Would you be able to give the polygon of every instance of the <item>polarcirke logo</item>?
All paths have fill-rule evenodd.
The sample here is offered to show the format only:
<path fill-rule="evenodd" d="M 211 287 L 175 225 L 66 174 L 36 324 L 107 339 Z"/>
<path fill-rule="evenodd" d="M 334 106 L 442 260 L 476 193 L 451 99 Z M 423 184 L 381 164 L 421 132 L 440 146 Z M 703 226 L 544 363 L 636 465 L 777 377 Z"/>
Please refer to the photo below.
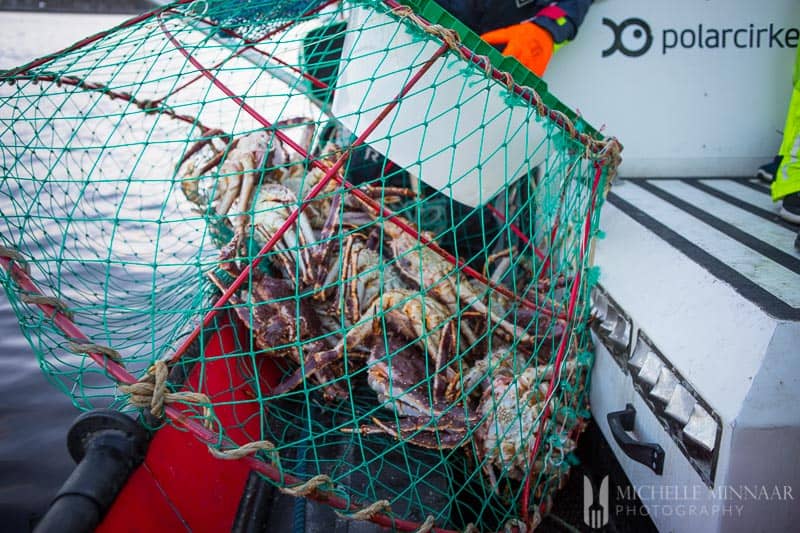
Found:
<path fill-rule="evenodd" d="M 721 27 L 705 22 L 700 22 L 694 26 L 681 28 L 675 27 L 656 28 L 660 34 L 660 46 L 662 55 L 683 50 L 723 50 L 778 48 L 796 48 L 800 39 L 800 27 L 783 27 L 774 23 L 759 25 L 752 23 L 729 27 Z M 637 58 L 648 52 L 654 44 L 654 34 L 650 25 L 640 17 L 630 17 L 618 24 L 608 18 L 603 18 L 602 23 L 613 31 L 613 41 L 609 47 L 601 53 L 603 58 L 608 57 L 618 51 L 628 57 Z"/>
<path fill-rule="evenodd" d="M 610 28 L 614 33 L 614 39 L 610 47 L 602 52 L 602 57 L 607 57 L 619 50 L 624 55 L 630 57 L 638 57 L 646 53 L 652 45 L 653 41 L 653 37 L 651 29 L 647 22 L 639 18 L 629 18 L 618 24 L 607 18 L 603 18 L 602 23 Z"/>

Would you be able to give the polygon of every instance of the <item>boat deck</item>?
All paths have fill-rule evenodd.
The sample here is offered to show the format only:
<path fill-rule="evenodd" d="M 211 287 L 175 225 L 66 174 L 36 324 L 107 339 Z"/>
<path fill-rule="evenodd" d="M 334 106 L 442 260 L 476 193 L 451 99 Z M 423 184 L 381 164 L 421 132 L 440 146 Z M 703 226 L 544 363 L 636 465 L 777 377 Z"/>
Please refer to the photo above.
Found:
<path fill-rule="evenodd" d="M 628 218 L 650 230 L 720 280 L 730 285 L 741 295 L 775 318 L 781 320 L 800 320 L 800 253 L 793 247 L 799 226 L 788 223 L 778 216 L 779 205 L 771 201 L 768 185 L 754 179 L 732 178 L 659 178 L 655 179 L 619 179 L 608 196 L 607 211 L 619 210 Z M 615 213 L 605 212 L 604 220 L 615 217 Z"/>

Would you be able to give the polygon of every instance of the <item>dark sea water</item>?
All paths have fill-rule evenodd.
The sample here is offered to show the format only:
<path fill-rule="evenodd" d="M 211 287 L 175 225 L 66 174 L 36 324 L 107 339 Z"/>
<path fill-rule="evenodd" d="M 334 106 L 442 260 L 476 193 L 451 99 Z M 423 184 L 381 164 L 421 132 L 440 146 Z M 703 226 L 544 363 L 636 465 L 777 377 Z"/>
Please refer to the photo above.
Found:
<path fill-rule="evenodd" d="M 68 398 L 46 381 L 39 368 L 37 359 L 27 341 L 23 336 L 7 299 L 4 293 L 0 300 L 0 524 L 3 531 L 28 531 L 32 523 L 45 509 L 60 485 L 75 466 L 67 452 L 65 436 L 71 422 L 78 413 Z"/>
<path fill-rule="evenodd" d="M 28 531 L 47 506 L 74 466 L 66 448 L 66 433 L 72 421 L 80 412 L 72 406 L 70 399 L 44 378 L 35 355 L 22 333 L 4 292 L 0 289 L 0 531 Z M 124 20 L 124 16 L 76 15 L 0 12 L 0 69 L 16 67 L 44 54 L 58 50 L 85 36 L 115 25 Z"/>

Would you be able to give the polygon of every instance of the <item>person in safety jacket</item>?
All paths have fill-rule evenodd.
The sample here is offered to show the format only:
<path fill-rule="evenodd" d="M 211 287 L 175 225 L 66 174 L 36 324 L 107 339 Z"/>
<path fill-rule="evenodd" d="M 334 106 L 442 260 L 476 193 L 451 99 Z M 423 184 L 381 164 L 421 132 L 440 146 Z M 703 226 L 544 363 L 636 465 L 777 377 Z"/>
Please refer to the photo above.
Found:
<path fill-rule="evenodd" d="M 800 48 L 798 48 L 794 66 L 793 81 L 793 88 L 783 132 L 783 137 L 778 156 L 770 163 L 759 168 L 757 176 L 767 180 L 771 182 L 771 194 L 773 201 L 782 201 L 779 215 L 788 222 L 800 225 Z M 800 253 L 800 230 L 793 245 Z"/>
<path fill-rule="evenodd" d="M 489 43 L 499 48 L 504 55 L 513 56 L 540 77 L 544 74 L 548 63 L 555 49 L 569 41 L 573 40 L 593 0 L 565 0 L 561 1 L 529 0 L 436 0 L 439 4 Z"/>

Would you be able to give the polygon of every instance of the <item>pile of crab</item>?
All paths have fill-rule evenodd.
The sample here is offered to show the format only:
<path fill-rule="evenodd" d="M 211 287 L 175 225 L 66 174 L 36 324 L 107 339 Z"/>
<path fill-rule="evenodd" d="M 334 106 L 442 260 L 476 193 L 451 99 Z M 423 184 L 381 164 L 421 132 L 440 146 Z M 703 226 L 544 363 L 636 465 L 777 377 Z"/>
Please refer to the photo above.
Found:
<path fill-rule="evenodd" d="M 534 279 L 530 268 L 511 273 L 508 254 L 499 253 L 485 261 L 491 269 L 482 280 L 469 275 L 424 232 L 418 232 L 411 221 L 389 210 L 401 202 L 422 201 L 412 189 L 371 185 L 357 186 L 358 195 L 335 179 L 319 187 L 326 170 L 345 152 L 331 142 L 320 143 L 312 121 L 297 120 L 276 125 L 306 151 L 299 156 L 273 133 L 264 129 L 237 138 L 213 133 L 189 150 L 179 165 L 183 194 L 205 214 L 226 227 L 233 238 L 223 245 L 217 272 L 208 276 L 224 292 L 266 243 L 273 243 L 262 264 L 250 271 L 247 282 L 228 300 L 262 356 L 289 362 L 282 381 L 269 392 L 273 396 L 287 395 L 300 386 L 316 390 L 326 402 L 348 401 L 351 377 L 364 374 L 376 401 L 391 417 L 365 416 L 354 432 L 387 434 L 411 445 L 435 449 L 464 447 L 472 450 L 488 479 L 496 486 L 499 478 L 522 481 L 531 469 L 543 471 L 542 461 L 529 465 L 529 454 L 547 402 L 554 416 L 545 446 L 561 461 L 572 450 L 583 423 L 573 415 L 576 407 L 547 395 L 554 368 L 553 350 L 567 330 L 560 304 L 553 302 L 550 281 Z M 562 382 L 578 381 L 579 367 L 575 357 L 568 357 L 559 374 Z M 563 482 L 565 467 L 550 469 L 556 486 Z M 316 187 L 318 195 L 302 201 Z M 523 300 L 537 305 L 519 305 Z"/>

